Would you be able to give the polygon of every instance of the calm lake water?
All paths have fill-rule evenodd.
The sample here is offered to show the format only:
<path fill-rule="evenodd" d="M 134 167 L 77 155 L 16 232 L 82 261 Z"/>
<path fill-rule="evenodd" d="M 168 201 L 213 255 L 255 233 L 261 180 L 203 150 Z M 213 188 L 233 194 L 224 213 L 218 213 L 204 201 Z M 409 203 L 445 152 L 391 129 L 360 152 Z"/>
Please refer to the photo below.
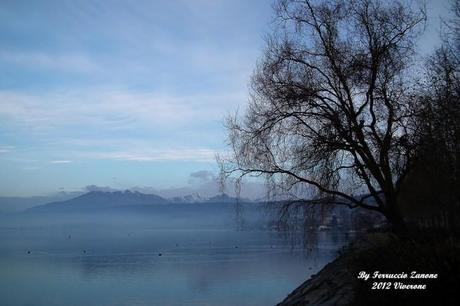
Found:
<path fill-rule="evenodd" d="M 174 305 L 252 305 L 275 305 L 312 274 L 317 272 L 337 255 L 337 250 L 344 242 L 343 235 L 327 232 L 319 233 L 317 248 L 310 251 L 299 247 L 292 249 L 291 244 L 274 232 L 246 232 L 230 230 L 189 230 L 133 229 L 100 228 L 96 229 L 80 228 L 6 228 L 0 229 L 0 305 L 48 305 L 157 305 L 161 306 Z"/>

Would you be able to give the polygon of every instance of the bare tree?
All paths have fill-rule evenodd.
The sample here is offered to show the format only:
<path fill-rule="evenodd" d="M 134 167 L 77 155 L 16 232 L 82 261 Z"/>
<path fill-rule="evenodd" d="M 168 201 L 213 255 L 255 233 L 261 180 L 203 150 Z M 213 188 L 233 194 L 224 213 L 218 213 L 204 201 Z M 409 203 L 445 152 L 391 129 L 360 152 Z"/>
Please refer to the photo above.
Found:
<path fill-rule="evenodd" d="M 292 202 L 306 204 L 333 204 L 364 208 L 382 213 L 394 226 L 403 227 L 404 221 L 398 210 L 398 195 L 402 182 L 410 168 L 413 149 L 410 139 L 409 120 L 412 114 L 412 81 L 409 72 L 414 55 L 414 42 L 423 25 L 426 16 L 423 8 L 416 9 L 397 1 L 361 0 L 341 1 L 279 0 L 275 6 L 277 24 L 273 34 L 268 38 L 265 54 L 258 64 L 251 83 L 250 102 L 246 113 L 241 117 L 237 114 L 227 119 L 232 155 L 220 159 L 222 176 L 236 175 L 240 178 L 250 175 L 264 176 L 268 183 L 281 189 L 287 194 L 297 196 Z M 293 192 L 297 187 L 308 187 L 309 195 Z"/>

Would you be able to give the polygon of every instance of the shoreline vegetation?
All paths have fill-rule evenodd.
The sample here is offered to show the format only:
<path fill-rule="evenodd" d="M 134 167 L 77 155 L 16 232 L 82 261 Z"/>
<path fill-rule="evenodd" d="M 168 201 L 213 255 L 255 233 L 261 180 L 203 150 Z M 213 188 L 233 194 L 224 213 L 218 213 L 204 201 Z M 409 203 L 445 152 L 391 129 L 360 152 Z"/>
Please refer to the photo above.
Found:
<path fill-rule="evenodd" d="M 294 290 L 282 301 L 276 306 L 324 305 L 457 305 L 458 285 L 458 276 L 460 272 L 460 239 L 456 236 L 441 235 L 437 233 L 429 234 L 414 233 L 409 236 L 402 237 L 389 232 L 381 233 L 368 233 L 361 236 L 340 251 L 338 257 Z"/>

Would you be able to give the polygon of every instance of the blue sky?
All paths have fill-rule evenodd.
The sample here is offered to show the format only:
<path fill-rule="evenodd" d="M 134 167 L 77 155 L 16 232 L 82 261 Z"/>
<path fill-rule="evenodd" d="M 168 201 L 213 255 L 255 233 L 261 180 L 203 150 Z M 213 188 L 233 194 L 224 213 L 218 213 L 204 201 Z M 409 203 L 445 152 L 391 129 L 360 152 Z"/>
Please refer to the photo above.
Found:
<path fill-rule="evenodd" d="M 243 109 L 247 101 L 247 84 L 264 44 L 263 36 L 269 31 L 272 13 L 270 0 L 234 1 L 188 0 L 172 1 L 66 1 L 17 1 L 1 0 L 0 5 L 0 133 L 0 195 L 38 195 L 63 190 L 75 190 L 91 184 L 123 188 L 137 186 L 176 187 L 188 184 L 191 173 L 202 170 L 217 171 L 214 154 L 225 151 L 225 131 L 222 123 L 225 115 L 237 109 Z M 439 42 L 435 38 L 439 15 L 446 14 L 447 1 L 428 1 L 430 26 L 421 43 L 424 50 L 429 50 Z"/>

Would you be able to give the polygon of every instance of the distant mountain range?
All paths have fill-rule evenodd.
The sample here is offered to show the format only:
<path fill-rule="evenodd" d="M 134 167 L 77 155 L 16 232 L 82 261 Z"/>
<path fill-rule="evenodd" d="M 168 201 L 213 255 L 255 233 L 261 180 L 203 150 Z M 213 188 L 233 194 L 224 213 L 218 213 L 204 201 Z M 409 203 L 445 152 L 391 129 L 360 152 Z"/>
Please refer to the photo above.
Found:
<path fill-rule="evenodd" d="M 56 211 L 61 210 L 69 211 L 75 209 L 106 209 L 111 207 L 149 205 L 168 204 L 186 204 L 209 203 L 234 203 L 237 199 L 224 194 L 219 194 L 208 198 L 196 192 L 191 194 L 169 198 L 165 198 L 155 194 L 127 190 L 123 191 L 113 190 L 95 190 L 87 192 L 61 192 L 54 195 L 46 196 L 20 197 L 0 197 L 0 213 L 14 213 L 24 211 L 34 212 L 43 211 Z M 239 199 L 243 202 L 251 202 L 247 199 Z"/>
<path fill-rule="evenodd" d="M 84 211 L 98 209 L 106 209 L 114 207 L 127 206 L 142 205 L 165 204 L 168 202 L 160 196 L 143 194 L 138 192 L 124 191 L 105 192 L 99 191 L 92 191 L 72 199 L 44 204 L 30 208 L 26 211 L 33 212 L 57 212 Z"/>
<path fill-rule="evenodd" d="M 27 209 L 26 212 L 80 212 L 111 211 L 115 209 L 144 211 L 147 209 L 162 210 L 169 210 L 172 208 L 183 208 L 192 204 L 204 206 L 223 204 L 236 203 L 237 199 L 229 196 L 225 194 L 221 194 L 207 199 L 202 198 L 198 195 L 193 195 L 182 197 L 178 197 L 171 199 L 166 199 L 157 195 L 151 194 L 146 194 L 127 190 L 125 191 L 92 191 L 68 200 L 54 202 L 36 206 Z M 164 206 L 172 206 L 167 208 Z"/>
<path fill-rule="evenodd" d="M 26 198 L 14 197 L 0 197 L 0 213 L 15 213 L 24 211 L 29 213 L 42 212 L 95 212 L 121 210 L 133 212 L 162 211 L 178 212 L 178 210 L 189 211 L 195 209 L 209 211 L 214 211 L 218 206 L 225 211 L 228 205 L 237 202 L 241 203 L 251 211 L 265 200 L 251 200 L 242 198 L 238 199 L 223 193 L 207 198 L 195 192 L 184 196 L 176 196 L 171 198 L 167 198 L 154 194 L 128 190 L 123 191 L 119 191 L 111 189 L 104 190 L 95 190 L 84 193 L 80 192 L 61 192 L 53 196 L 33 197 Z M 369 198 L 366 202 L 369 204 L 375 204 L 374 200 Z M 233 209 L 235 205 L 230 205 Z"/>
<path fill-rule="evenodd" d="M 198 194 L 194 194 L 167 199 L 155 194 L 148 194 L 135 191 L 126 190 L 124 191 L 92 191 L 66 199 L 51 202 L 27 208 L 22 212 L 11 215 L 2 214 L 10 220 L 23 218 L 24 222 L 36 222 L 45 224 L 75 224 L 92 220 L 96 224 L 106 223 L 115 224 L 126 223 L 129 219 L 132 224 L 136 224 L 139 219 L 146 220 L 148 224 L 160 227 L 171 226 L 175 227 L 198 226 L 228 226 L 242 223 L 247 228 L 267 228 L 272 220 L 272 213 L 276 213 L 277 208 L 283 202 L 272 202 L 270 212 L 265 202 L 245 200 L 232 197 L 224 193 L 208 198 L 202 197 Z M 333 215 L 344 222 L 349 219 L 352 213 L 349 209 L 335 208 Z M 65 194 L 60 194 L 64 198 L 71 195 Z M 12 221 L 12 225 L 20 224 Z M 241 206 L 235 206 L 237 202 Z M 46 200 L 39 197 L 41 201 Z"/>

